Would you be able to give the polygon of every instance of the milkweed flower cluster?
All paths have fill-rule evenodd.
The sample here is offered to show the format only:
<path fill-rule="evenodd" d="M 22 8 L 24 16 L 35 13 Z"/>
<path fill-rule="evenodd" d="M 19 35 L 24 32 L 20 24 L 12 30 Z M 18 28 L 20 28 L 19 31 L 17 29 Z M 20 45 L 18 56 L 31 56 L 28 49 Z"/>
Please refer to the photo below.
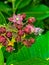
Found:
<path fill-rule="evenodd" d="M 13 45 L 14 47 L 13 43 L 14 44 L 13 42 L 9 42 L 10 39 L 13 38 L 13 35 L 16 43 L 17 41 L 17 43 L 20 42 L 26 46 L 29 47 L 35 42 L 35 39 L 31 37 L 30 39 L 27 39 L 26 36 L 32 34 L 36 35 L 40 35 L 43 31 L 43 29 L 39 28 L 34 26 L 33 23 L 37 20 L 33 17 L 28 18 L 28 20 L 26 20 L 26 14 L 24 13 L 22 14 L 17 14 L 19 15 L 13 14 L 13 16 L 9 18 L 8 19 L 10 23 L 11 21 L 12 25 L 10 25 L 15 27 L 15 30 L 17 30 L 15 34 L 15 36 L 14 36 L 13 32 L 9 31 L 7 31 L 5 27 L 0 27 L 0 44 L 1 42 L 3 46 L 6 46 L 6 50 L 9 52 L 13 51 L 14 50 Z M 24 21 L 25 21 L 25 22 L 24 23 Z"/>
<path fill-rule="evenodd" d="M 9 46 L 11 49 L 10 48 L 9 52 L 13 50 L 13 48 L 10 44 L 8 47 L 9 41 L 8 39 L 12 38 L 12 32 L 8 31 L 7 31 L 5 27 L 0 27 L 0 44 L 3 44 L 1 45 L 6 46 L 6 50 Z"/>

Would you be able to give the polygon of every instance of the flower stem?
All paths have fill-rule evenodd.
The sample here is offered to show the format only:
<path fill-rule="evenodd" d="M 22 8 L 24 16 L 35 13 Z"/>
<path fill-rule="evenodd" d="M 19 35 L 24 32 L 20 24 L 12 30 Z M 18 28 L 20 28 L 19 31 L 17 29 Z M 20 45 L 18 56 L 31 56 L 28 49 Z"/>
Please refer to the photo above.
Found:
<path fill-rule="evenodd" d="M 22 1 L 23 0 L 20 0 L 16 5 L 15 11 L 17 11 L 17 10 L 19 6 Z"/>
<path fill-rule="evenodd" d="M 14 4 L 15 4 L 15 0 L 12 0 L 12 6 L 13 14 L 15 14 L 15 10 L 13 9 L 15 9 Z"/>

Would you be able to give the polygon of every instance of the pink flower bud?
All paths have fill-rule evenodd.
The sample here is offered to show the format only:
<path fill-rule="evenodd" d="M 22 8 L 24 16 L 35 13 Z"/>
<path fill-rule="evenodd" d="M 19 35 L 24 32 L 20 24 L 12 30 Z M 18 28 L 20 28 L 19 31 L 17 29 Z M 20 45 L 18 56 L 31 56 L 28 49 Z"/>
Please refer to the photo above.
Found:
<path fill-rule="evenodd" d="M 16 42 L 20 42 L 21 41 L 21 37 L 19 36 L 18 35 L 15 39 Z"/>
<path fill-rule="evenodd" d="M 23 36 L 24 34 L 24 30 L 18 30 L 18 34 L 19 36 Z"/>
<path fill-rule="evenodd" d="M 25 26 L 27 27 L 24 28 L 25 33 L 29 33 L 29 34 L 34 32 L 34 26 L 29 24 Z"/>
<path fill-rule="evenodd" d="M 30 39 L 29 40 L 32 45 L 35 41 L 35 39 L 32 38 Z"/>
<path fill-rule="evenodd" d="M 0 36 L 0 43 L 5 43 L 6 42 L 6 38 L 4 36 Z"/>
<path fill-rule="evenodd" d="M 12 38 L 12 32 L 8 31 L 7 33 L 6 31 L 6 37 L 11 38 Z"/>
<path fill-rule="evenodd" d="M 8 46 L 6 49 L 6 51 L 11 52 L 15 49 L 11 46 Z"/>
<path fill-rule="evenodd" d="M 26 14 L 24 13 L 21 15 L 24 20 L 26 18 Z"/>
<path fill-rule="evenodd" d="M 8 44 L 8 42 L 7 39 L 5 43 L 2 43 L 3 46 L 7 46 Z"/>
<path fill-rule="evenodd" d="M 21 24 L 22 25 L 17 24 L 14 24 L 15 26 L 18 30 L 22 29 L 23 25 Z"/>
<path fill-rule="evenodd" d="M 35 22 L 35 18 L 33 17 L 32 17 L 28 19 L 28 23 L 34 23 Z"/>
<path fill-rule="evenodd" d="M 31 45 L 31 43 L 27 40 L 23 40 L 23 44 L 28 47 L 32 46 Z"/>
<path fill-rule="evenodd" d="M 2 34 L 6 32 L 6 28 L 4 27 L 0 27 L 0 34 Z"/>
<path fill-rule="evenodd" d="M 30 28 L 26 27 L 25 26 L 24 31 L 25 33 L 30 34 L 31 30 Z"/>

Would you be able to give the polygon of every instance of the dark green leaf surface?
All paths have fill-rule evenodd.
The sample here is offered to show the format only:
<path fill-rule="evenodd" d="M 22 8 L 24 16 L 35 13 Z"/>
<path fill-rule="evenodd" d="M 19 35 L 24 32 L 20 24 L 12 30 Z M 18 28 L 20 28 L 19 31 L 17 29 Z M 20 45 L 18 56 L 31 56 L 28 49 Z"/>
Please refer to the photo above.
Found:
<path fill-rule="evenodd" d="M 15 8 L 17 8 L 17 5 L 19 5 L 18 8 L 22 8 L 28 5 L 31 1 L 32 0 L 16 0 L 15 4 Z"/>
<path fill-rule="evenodd" d="M 47 6 L 43 5 L 39 5 L 35 7 L 33 7 L 32 5 L 26 8 L 24 8 L 18 11 L 18 13 L 26 13 L 27 14 L 27 18 L 30 17 L 34 17 L 38 20 L 42 20 L 48 17 L 49 17 L 49 8 Z"/>
<path fill-rule="evenodd" d="M 4 2 L 0 2 L 0 11 L 5 13 L 9 15 L 10 13 L 10 11 L 12 11 L 10 6 L 7 4 L 2 3 Z"/>
<path fill-rule="evenodd" d="M 7 23 L 5 18 L 3 14 L 0 12 L 0 25 L 5 24 Z"/>

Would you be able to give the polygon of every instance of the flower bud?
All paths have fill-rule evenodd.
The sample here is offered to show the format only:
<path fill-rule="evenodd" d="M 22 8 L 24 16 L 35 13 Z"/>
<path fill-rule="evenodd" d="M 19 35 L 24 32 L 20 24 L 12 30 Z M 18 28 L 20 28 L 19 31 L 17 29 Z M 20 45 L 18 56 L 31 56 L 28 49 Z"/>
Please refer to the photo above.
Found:
<path fill-rule="evenodd" d="M 11 38 L 12 38 L 12 32 L 8 31 L 7 33 L 6 31 L 6 37 Z"/>
<path fill-rule="evenodd" d="M 11 46 L 8 46 L 6 49 L 6 51 L 11 52 L 15 49 Z"/>
<path fill-rule="evenodd" d="M 27 40 L 23 40 L 23 44 L 28 47 L 32 46 L 31 45 L 31 43 Z"/>
<path fill-rule="evenodd" d="M 25 26 L 24 31 L 25 33 L 30 34 L 31 30 L 30 28 L 26 27 Z"/>
<path fill-rule="evenodd" d="M 6 32 L 6 28 L 4 27 L 0 27 L 0 34 L 2 34 Z"/>
<path fill-rule="evenodd" d="M 24 30 L 18 30 L 18 34 L 19 36 L 23 36 L 24 34 Z"/>
<path fill-rule="evenodd" d="M 29 40 L 31 44 L 35 42 L 35 39 L 32 38 Z"/>
<path fill-rule="evenodd" d="M 5 43 L 6 42 L 6 38 L 4 36 L 0 36 L 0 43 Z"/>
<path fill-rule="evenodd" d="M 18 35 L 15 39 L 16 42 L 20 42 L 21 41 L 21 37 L 19 36 Z"/>
<path fill-rule="evenodd" d="M 22 29 L 23 25 L 21 24 L 22 25 L 16 24 L 15 23 L 15 27 L 19 30 Z"/>
<path fill-rule="evenodd" d="M 35 22 L 35 18 L 33 17 L 32 17 L 28 19 L 28 23 L 34 23 Z"/>
<path fill-rule="evenodd" d="M 26 14 L 24 13 L 21 15 L 24 20 L 26 18 Z"/>

